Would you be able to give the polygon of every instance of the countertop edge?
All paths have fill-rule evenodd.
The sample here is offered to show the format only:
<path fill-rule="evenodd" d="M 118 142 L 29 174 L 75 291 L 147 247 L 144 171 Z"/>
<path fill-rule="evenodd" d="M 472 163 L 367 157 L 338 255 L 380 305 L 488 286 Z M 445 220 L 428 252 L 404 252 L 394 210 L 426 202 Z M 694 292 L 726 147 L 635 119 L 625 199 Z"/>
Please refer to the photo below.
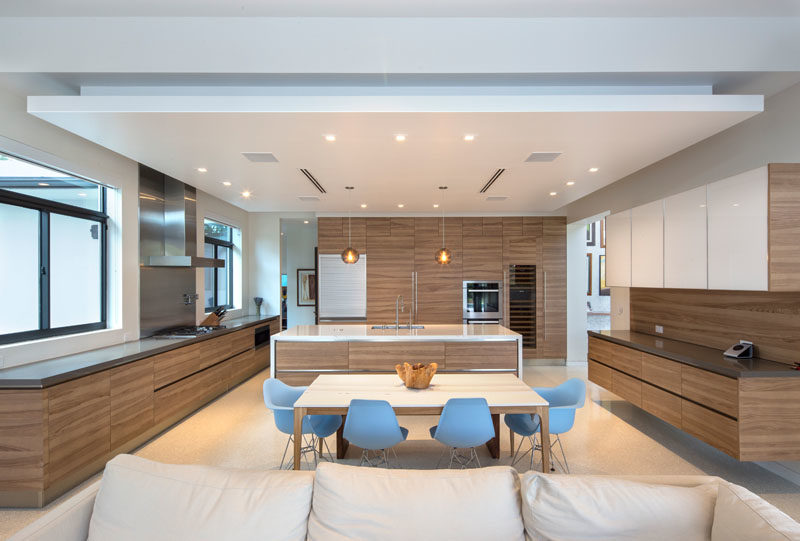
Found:
<path fill-rule="evenodd" d="M 270 340 L 279 341 L 316 342 L 332 342 L 336 341 L 341 342 L 345 341 L 350 342 L 383 342 L 406 341 L 481 341 L 485 342 L 492 341 L 516 341 L 520 339 L 522 335 L 471 336 L 434 335 L 418 336 L 376 336 L 372 337 L 366 336 L 308 336 L 306 337 L 273 335 Z"/>
<path fill-rule="evenodd" d="M 41 379 L 0 379 L 0 390 L 42 390 L 50 387 L 121 366 L 149 357 L 157 355 L 199 342 L 218 337 L 250 327 L 270 322 L 280 317 L 277 315 L 258 320 L 239 324 L 204 335 L 186 339 L 175 342 L 165 339 L 165 345 L 145 352 L 135 353 L 90 366 L 79 368 Z M 75 355 L 92 351 L 101 350 L 105 348 L 96 348 L 98 349 L 75 353 Z M 51 359 L 36 362 L 46 362 Z"/>
<path fill-rule="evenodd" d="M 788 364 L 786 370 L 767 370 L 763 371 L 751 370 L 738 371 L 710 364 L 692 357 L 689 357 L 657 348 L 606 335 L 593 331 L 587 331 L 588 335 L 600 339 L 624 346 L 691 366 L 736 379 L 743 378 L 763 378 L 786 377 L 800 377 L 800 372 L 791 369 Z M 680 342 L 672 339 L 664 338 L 663 340 L 674 342 Z M 693 344 L 699 347 L 707 347 Z M 722 350 L 719 355 L 722 356 Z"/>

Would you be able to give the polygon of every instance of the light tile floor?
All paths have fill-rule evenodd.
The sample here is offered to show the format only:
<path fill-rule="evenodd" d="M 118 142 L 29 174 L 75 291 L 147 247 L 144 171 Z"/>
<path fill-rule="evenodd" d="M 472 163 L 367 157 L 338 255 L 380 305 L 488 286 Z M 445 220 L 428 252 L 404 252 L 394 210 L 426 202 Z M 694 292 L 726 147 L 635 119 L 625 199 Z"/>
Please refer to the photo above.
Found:
<path fill-rule="evenodd" d="M 578 411 L 574 429 L 562 437 L 572 473 L 619 474 L 698 474 L 715 475 L 744 486 L 763 497 L 794 518 L 800 521 L 800 487 L 752 463 L 741 463 L 633 406 L 589 382 L 586 407 Z M 205 464 L 236 468 L 273 468 L 278 466 L 287 437 L 278 432 L 262 399 L 261 386 L 267 372 L 256 376 L 138 449 L 136 455 L 168 463 Z M 443 448 L 429 437 L 428 430 L 437 420 L 431 416 L 400 417 L 400 424 L 410 429 L 409 440 L 397 446 L 396 451 L 402 467 L 433 468 Z M 554 386 L 570 377 L 586 378 L 586 366 L 526 366 L 525 381 L 534 386 Z M 4 539 L 95 479 L 98 475 L 42 510 L 22 510 L 0 509 L 0 538 Z M 502 422 L 502 458 L 494 462 L 484 447 L 478 451 L 483 465 L 510 463 L 508 431 Z M 348 452 L 346 463 L 357 463 L 359 453 L 355 450 Z"/>

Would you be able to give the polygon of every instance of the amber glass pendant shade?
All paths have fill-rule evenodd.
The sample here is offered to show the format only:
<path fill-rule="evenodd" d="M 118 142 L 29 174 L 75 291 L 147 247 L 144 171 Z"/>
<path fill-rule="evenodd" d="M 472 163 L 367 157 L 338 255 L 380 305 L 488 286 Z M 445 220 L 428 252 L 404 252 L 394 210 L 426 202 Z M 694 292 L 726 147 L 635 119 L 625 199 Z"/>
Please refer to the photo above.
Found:
<path fill-rule="evenodd" d="M 357 250 L 351 247 L 347 247 L 342 253 L 341 256 L 344 263 L 349 264 L 354 264 L 358 261 L 360 256 Z"/>
<path fill-rule="evenodd" d="M 435 258 L 437 263 L 442 265 L 446 265 L 450 263 L 452 259 L 452 255 L 449 249 L 442 248 L 436 252 Z"/>

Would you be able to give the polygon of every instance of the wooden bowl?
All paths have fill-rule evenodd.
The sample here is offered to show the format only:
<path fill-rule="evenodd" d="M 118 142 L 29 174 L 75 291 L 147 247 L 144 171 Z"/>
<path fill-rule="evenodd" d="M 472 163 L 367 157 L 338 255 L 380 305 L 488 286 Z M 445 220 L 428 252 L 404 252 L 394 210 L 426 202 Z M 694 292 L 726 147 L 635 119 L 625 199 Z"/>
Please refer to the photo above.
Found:
<path fill-rule="evenodd" d="M 428 388 L 432 379 L 436 372 L 438 367 L 438 363 L 430 363 L 428 366 L 422 363 L 418 363 L 411 365 L 407 362 L 395 366 L 398 375 L 404 383 L 407 388 L 420 389 Z"/>

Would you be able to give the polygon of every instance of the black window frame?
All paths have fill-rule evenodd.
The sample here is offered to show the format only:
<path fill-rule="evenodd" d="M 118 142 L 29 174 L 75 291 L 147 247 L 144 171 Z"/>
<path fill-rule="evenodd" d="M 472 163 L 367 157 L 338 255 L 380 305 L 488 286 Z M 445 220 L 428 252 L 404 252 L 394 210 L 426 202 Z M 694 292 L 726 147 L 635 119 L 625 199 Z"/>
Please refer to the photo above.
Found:
<path fill-rule="evenodd" d="M 231 255 L 227 269 L 227 275 L 229 287 L 228 292 L 229 303 L 222 305 L 217 303 L 218 299 L 218 275 L 217 268 L 212 269 L 213 280 L 212 295 L 214 303 L 210 306 L 204 306 L 205 313 L 211 312 L 220 308 L 233 309 L 233 287 L 234 283 L 233 268 L 233 255 L 235 247 L 233 241 L 232 243 L 234 227 L 228 224 L 209 219 L 204 219 L 204 232 L 205 230 L 205 222 L 208 221 L 228 227 L 230 240 L 226 241 L 214 237 L 204 236 L 204 242 L 213 246 L 212 257 L 216 259 L 219 258 L 219 247 L 229 248 Z"/>
<path fill-rule="evenodd" d="M 5 334 L 0 334 L 0 345 L 4 345 L 52 337 L 63 336 L 108 328 L 108 238 L 107 191 L 105 187 L 98 184 L 101 194 L 101 211 L 96 211 L 15 192 L 0 188 L 0 203 L 31 209 L 39 211 L 39 329 Z M 101 248 L 101 260 L 100 285 L 101 291 L 100 322 L 95 322 L 54 328 L 50 327 L 50 214 L 64 215 L 98 222 Z"/>

